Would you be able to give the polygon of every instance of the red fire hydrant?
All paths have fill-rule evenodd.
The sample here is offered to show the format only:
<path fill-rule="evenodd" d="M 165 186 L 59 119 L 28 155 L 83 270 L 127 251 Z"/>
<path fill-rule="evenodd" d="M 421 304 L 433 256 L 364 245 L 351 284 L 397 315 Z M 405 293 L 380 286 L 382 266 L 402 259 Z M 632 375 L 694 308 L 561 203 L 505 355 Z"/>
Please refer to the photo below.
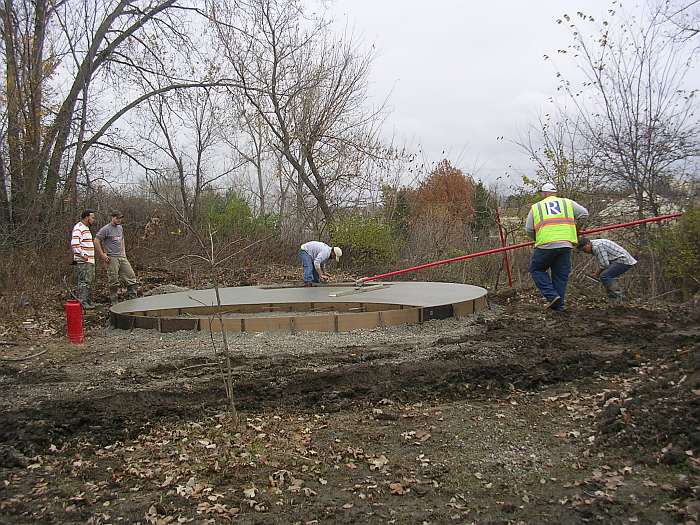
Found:
<path fill-rule="evenodd" d="M 84 342 L 83 319 L 83 315 L 82 306 L 78 300 L 68 300 L 65 305 L 65 310 L 67 331 L 67 335 L 70 342 L 74 344 L 80 344 Z"/>

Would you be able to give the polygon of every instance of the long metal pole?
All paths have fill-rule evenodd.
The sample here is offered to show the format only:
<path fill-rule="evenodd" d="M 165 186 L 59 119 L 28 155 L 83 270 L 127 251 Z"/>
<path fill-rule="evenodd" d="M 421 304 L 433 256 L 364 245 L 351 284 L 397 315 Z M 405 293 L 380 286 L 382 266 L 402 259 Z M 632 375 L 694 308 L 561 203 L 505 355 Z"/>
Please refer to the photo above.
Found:
<path fill-rule="evenodd" d="M 387 278 L 406 273 L 466 260 L 474 258 L 513 250 L 528 247 L 534 245 L 534 241 L 525 242 L 493 249 L 486 250 L 452 258 L 426 263 L 416 266 L 363 278 L 359 279 L 356 283 L 362 283 Z M 581 234 L 591 234 L 639 225 L 654 222 L 673 219 L 680 217 L 683 213 L 680 212 L 627 222 L 613 225 L 599 227 L 579 232 Z"/>

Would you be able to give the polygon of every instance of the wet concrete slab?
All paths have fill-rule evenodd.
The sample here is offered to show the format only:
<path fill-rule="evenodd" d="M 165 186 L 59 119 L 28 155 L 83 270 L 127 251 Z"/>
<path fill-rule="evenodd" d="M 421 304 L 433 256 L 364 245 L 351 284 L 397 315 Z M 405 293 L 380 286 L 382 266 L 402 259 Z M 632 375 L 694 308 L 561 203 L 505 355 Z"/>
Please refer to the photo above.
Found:
<path fill-rule="evenodd" d="M 346 293 L 354 287 L 346 285 L 329 285 L 309 287 L 287 287 L 279 288 L 252 286 L 223 288 L 219 290 L 222 305 L 265 305 L 279 303 L 364 303 L 389 304 L 423 308 L 457 304 L 484 298 L 487 292 L 483 288 L 471 285 L 454 283 L 420 282 L 387 283 L 382 287 L 353 294 Z M 111 308 L 112 313 L 123 314 L 160 310 L 183 309 L 217 306 L 216 295 L 213 289 L 180 292 L 139 298 L 119 303 Z"/>

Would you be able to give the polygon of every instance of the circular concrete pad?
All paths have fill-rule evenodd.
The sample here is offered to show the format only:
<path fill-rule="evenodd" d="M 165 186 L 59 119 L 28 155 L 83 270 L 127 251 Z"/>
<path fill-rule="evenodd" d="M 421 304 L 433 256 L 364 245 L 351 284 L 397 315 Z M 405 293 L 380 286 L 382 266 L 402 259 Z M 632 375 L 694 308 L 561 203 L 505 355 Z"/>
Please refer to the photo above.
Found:
<path fill-rule="evenodd" d="M 369 283 L 357 289 L 353 284 L 324 285 L 311 287 L 261 286 L 223 288 L 219 290 L 221 308 L 217 307 L 216 293 L 213 289 L 187 291 L 140 298 L 119 303 L 110 309 L 112 325 L 119 328 L 150 328 L 165 332 L 181 330 L 221 330 L 222 326 L 226 331 L 346 331 L 361 328 L 371 328 L 402 324 L 420 323 L 427 320 L 468 315 L 487 308 L 486 289 L 466 284 L 422 282 L 393 282 L 389 283 Z"/>

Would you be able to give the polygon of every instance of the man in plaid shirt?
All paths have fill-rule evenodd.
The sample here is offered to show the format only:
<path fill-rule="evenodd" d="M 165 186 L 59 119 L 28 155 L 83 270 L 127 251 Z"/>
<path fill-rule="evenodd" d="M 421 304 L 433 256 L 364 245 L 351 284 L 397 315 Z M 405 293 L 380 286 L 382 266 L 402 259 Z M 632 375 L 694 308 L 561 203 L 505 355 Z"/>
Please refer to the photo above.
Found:
<path fill-rule="evenodd" d="M 621 275 L 630 270 L 637 262 L 625 249 L 613 241 L 606 239 L 589 239 L 585 237 L 580 237 L 578 243 L 578 249 L 584 252 L 595 256 L 599 264 L 599 269 L 596 275 L 605 287 L 608 293 L 608 297 L 615 300 L 622 300 L 624 296 L 617 282 L 616 278 Z"/>

